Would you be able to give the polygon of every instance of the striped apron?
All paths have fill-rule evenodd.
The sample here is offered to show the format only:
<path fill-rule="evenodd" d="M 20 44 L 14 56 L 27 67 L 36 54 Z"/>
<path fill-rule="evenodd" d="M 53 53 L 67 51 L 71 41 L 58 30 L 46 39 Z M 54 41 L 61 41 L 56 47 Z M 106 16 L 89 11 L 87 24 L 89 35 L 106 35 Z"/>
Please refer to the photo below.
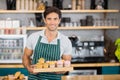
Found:
<path fill-rule="evenodd" d="M 36 45 L 34 54 L 32 64 L 36 64 L 37 63 L 39 58 L 43 58 L 47 61 L 59 60 L 60 58 L 60 41 L 58 38 L 57 43 L 58 44 L 48 44 L 40 42 L 42 37 L 41 35 L 38 40 Z M 29 74 L 28 79 L 29 80 L 61 80 L 61 78 L 62 74 L 58 74 L 47 72 L 49 73 L 47 73 L 41 72 L 43 73 L 33 74 Z"/>

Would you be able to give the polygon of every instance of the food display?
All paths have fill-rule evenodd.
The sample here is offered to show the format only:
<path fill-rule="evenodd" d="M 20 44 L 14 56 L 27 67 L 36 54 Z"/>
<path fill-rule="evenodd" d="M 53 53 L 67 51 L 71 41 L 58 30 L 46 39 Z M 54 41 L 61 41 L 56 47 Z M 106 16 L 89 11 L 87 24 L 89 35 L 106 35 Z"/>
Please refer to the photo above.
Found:
<path fill-rule="evenodd" d="M 23 74 L 19 71 L 14 74 L 12 75 L 8 75 L 1 78 L 3 79 L 0 79 L 1 80 L 26 80 L 25 75 Z"/>
<path fill-rule="evenodd" d="M 53 61 L 45 61 L 45 59 L 43 58 L 41 58 L 37 61 L 39 62 L 35 64 L 35 67 L 34 72 L 52 72 L 65 71 L 69 71 L 73 70 L 73 67 L 71 67 L 71 62 L 67 60 L 63 60 Z"/>

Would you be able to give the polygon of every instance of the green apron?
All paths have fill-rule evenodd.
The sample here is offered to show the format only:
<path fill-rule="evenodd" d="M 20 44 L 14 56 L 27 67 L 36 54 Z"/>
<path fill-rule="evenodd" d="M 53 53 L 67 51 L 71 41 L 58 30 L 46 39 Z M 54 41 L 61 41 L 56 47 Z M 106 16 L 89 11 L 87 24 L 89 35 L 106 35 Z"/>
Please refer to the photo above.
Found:
<path fill-rule="evenodd" d="M 58 44 L 48 44 L 40 42 L 42 37 L 41 35 L 38 40 L 36 45 L 34 54 L 32 64 L 36 64 L 37 63 L 39 58 L 43 58 L 47 61 L 60 60 L 60 41 L 58 38 L 57 43 Z M 29 74 L 28 80 L 61 80 L 61 78 L 62 74 L 58 74 L 47 72 L 49 73 L 43 73 L 33 74 Z"/>

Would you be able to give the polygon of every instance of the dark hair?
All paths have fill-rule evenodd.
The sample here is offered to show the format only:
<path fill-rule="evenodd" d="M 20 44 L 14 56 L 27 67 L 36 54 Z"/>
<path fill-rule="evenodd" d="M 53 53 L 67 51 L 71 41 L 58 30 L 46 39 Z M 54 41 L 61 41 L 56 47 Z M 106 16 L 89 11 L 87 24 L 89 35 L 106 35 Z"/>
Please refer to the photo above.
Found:
<path fill-rule="evenodd" d="M 45 19 L 47 15 L 53 12 L 57 13 L 60 19 L 61 17 L 61 12 L 58 8 L 54 7 L 50 7 L 46 9 L 43 14 L 43 15 Z"/>

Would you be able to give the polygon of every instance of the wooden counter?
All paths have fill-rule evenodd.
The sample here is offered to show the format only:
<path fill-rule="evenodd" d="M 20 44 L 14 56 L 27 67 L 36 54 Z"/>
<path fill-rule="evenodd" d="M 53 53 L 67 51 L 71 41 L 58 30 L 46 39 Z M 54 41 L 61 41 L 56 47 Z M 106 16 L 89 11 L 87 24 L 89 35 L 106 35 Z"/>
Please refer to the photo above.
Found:
<path fill-rule="evenodd" d="M 25 67 L 21 64 L 0 64 L 0 68 L 23 68 Z"/>
<path fill-rule="evenodd" d="M 80 64 L 72 64 L 73 67 L 96 67 L 109 66 L 120 66 L 120 63 L 82 63 Z"/>
<path fill-rule="evenodd" d="M 114 74 L 116 75 L 112 74 L 114 75 L 86 75 L 72 76 L 62 76 L 62 80 L 120 80 L 120 74 L 118 75 Z"/>
<path fill-rule="evenodd" d="M 109 66 L 120 66 L 120 63 L 81 63 L 79 64 L 72 64 L 72 67 L 96 67 Z M 0 68 L 23 68 L 25 67 L 21 64 L 0 64 Z"/>

